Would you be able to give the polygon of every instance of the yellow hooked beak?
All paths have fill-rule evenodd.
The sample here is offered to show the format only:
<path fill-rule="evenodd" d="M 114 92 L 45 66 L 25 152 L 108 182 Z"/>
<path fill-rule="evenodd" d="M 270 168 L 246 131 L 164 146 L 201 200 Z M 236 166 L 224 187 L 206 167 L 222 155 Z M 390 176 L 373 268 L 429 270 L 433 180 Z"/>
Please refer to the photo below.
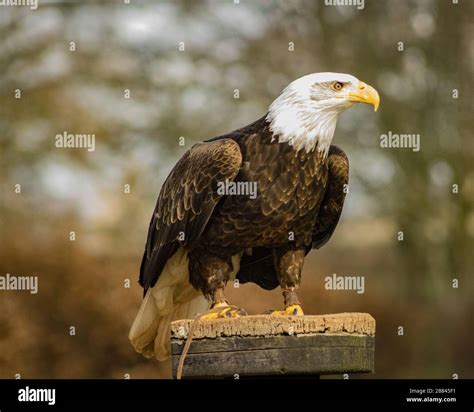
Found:
<path fill-rule="evenodd" d="M 380 98 L 378 92 L 371 86 L 361 81 L 359 81 L 358 85 L 356 90 L 348 93 L 348 97 L 349 101 L 354 102 L 361 102 L 371 104 L 374 106 L 374 111 L 377 111 L 380 102 Z"/>

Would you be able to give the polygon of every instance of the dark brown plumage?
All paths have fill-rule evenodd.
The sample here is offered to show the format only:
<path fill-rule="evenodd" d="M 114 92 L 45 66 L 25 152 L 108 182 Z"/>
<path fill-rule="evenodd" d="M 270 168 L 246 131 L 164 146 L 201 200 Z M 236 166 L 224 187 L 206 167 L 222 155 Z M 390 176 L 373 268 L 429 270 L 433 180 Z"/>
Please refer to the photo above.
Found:
<path fill-rule="evenodd" d="M 313 248 L 319 248 L 331 237 L 341 213 L 345 195 L 344 185 L 348 183 L 348 163 L 344 151 L 332 145 L 327 157 L 315 150 L 308 152 L 304 150 L 297 151 L 287 143 L 279 143 L 274 140 L 264 117 L 249 126 L 193 146 L 180 159 L 164 183 L 150 224 L 145 252 L 141 266 L 140 283 L 145 289 L 154 286 L 167 260 L 182 246 L 188 251 L 189 259 L 190 283 L 211 298 L 216 289 L 224 286 L 232 271 L 231 255 L 243 253 L 237 278 L 241 283 L 254 282 L 266 289 L 272 289 L 280 285 L 286 290 L 299 286 L 304 256 Z M 218 196 L 216 184 L 225 180 L 234 181 L 257 182 L 258 195 L 254 200 L 247 196 Z"/>

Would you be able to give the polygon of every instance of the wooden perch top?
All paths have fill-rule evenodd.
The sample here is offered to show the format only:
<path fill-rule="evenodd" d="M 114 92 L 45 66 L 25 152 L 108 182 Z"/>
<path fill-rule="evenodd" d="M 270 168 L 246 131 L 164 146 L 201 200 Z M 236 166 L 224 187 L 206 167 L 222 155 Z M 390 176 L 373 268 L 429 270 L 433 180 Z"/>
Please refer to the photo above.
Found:
<path fill-rule="evenodd" d="M 252 315 L 235 318 L 226 318 L 200 321 L 195 327 L 192 340 L 199 339 L 241 336 L 257 337 L 266 336 L 289 335 L 332 334 L 343 334 L 375 336 L 375 319 L 368 313 L 340 313 L 337 314 L 294 316 Z M 188 319 L 171 322 L 171 339 L 181 340 L 186 339 L 193 320 Z"/>

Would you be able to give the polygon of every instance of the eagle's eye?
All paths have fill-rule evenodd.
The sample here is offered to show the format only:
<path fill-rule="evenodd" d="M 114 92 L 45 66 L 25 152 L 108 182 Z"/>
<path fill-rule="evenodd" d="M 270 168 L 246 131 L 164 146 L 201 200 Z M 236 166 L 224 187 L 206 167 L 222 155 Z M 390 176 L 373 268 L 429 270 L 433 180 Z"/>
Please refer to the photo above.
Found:
<path fill-rule="evenodd" d="M 340 91 L 343 87 L 344 86 L 343 83 L 339 82 L 335 82 L 333 85 L 333 87 L 336 91 Z"/>

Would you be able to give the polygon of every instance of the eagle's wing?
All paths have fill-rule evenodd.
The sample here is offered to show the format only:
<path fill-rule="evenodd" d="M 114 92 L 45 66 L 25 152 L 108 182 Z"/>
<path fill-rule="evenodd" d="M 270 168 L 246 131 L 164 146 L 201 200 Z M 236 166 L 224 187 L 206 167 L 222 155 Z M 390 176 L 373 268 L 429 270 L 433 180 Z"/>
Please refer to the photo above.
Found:
<path fill-rule="evenodd" d="M 150 223 L 145 250 L 140 270 L 140 284 L 146 289 L 155 285 L 167 260 L 177 251 L 180 246 L 192 247 L 202 234 L 213 211 L 221 196 L 217 192 L 218 182 L 233 181 L 240 169 L 242 162 L 242 155 L 238 144 L 229 138 L 215 141 L 197 144 L 190 148 L 177 163 L 163 185 Z"/>
<path fill-rule="evenodd" d="M 320 249 L 331 237 L 338 223 L 342 211 L 346 193 L 349 176 L 349 164 L 348 159 L 343 150 L 336 146 L 331 145 L 328 155 L 328 181 L 324 197 L 322 201 L 313 231 L 312 240 L 312 248 Z"/>

